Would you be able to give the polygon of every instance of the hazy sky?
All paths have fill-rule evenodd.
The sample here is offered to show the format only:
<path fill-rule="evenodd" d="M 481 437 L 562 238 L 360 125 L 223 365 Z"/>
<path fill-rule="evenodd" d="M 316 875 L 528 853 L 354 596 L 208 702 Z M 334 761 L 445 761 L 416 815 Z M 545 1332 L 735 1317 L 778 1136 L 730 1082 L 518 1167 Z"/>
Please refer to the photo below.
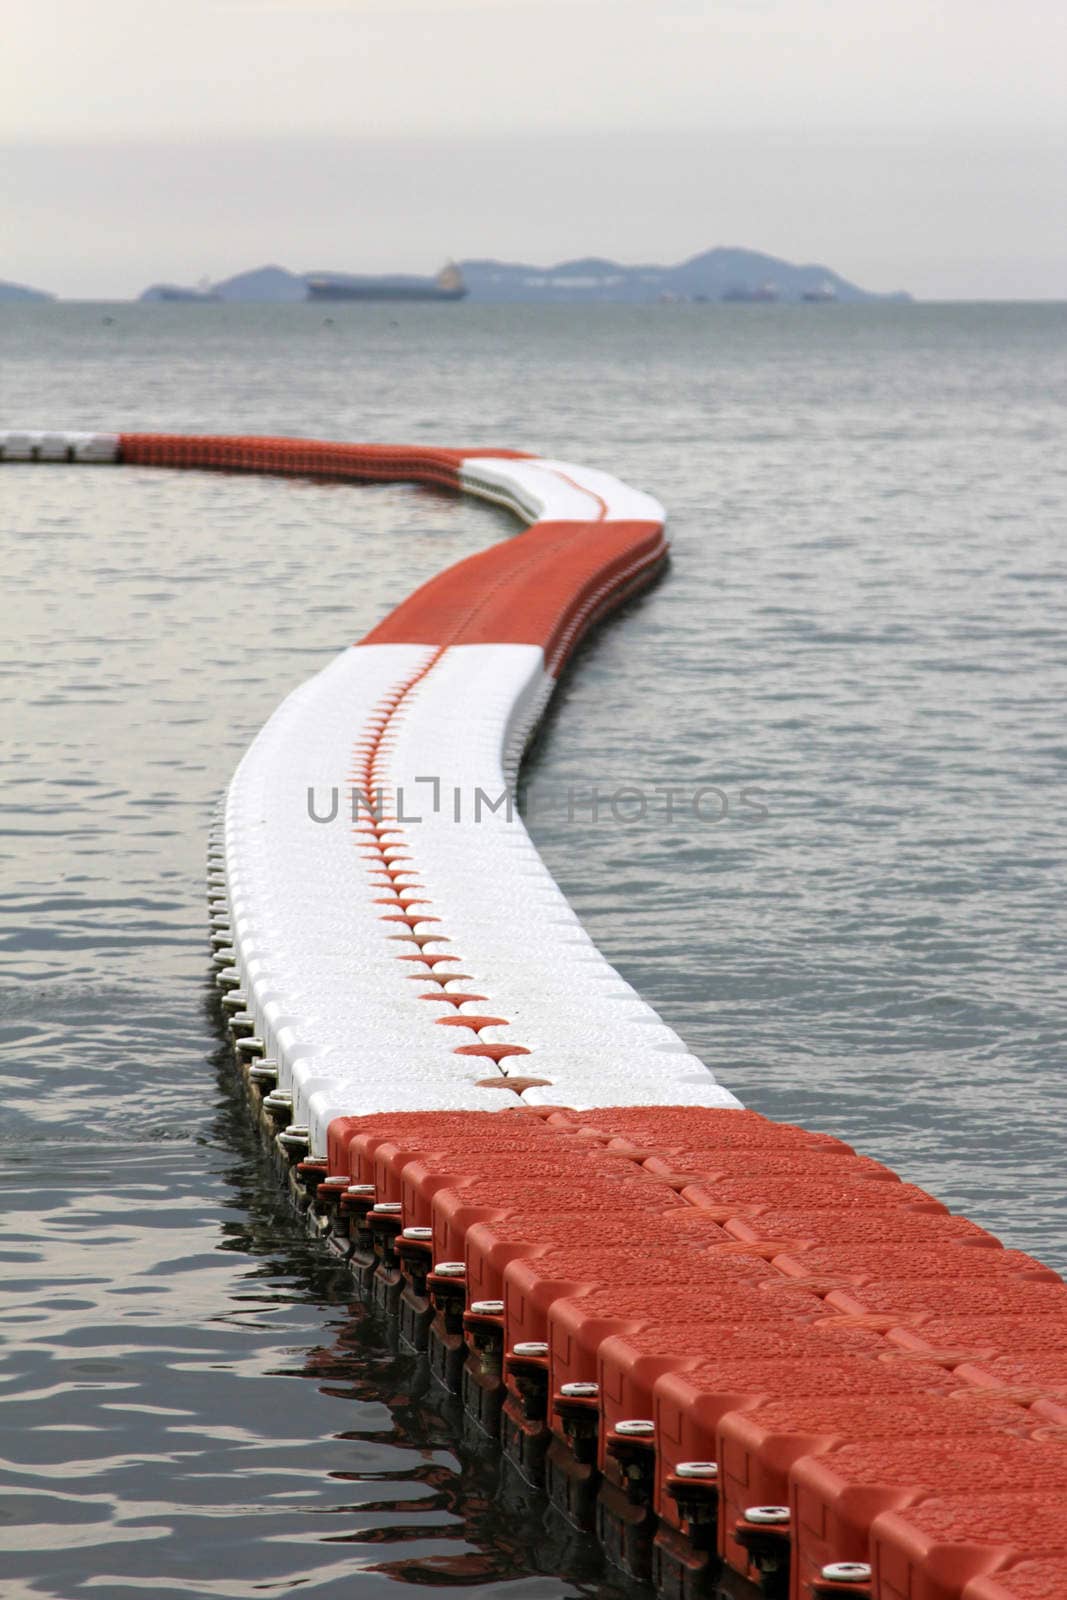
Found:
<path fill-rule="evenodd" d="M 0 276 L 74 295 L 128 295 L 160 275 L 186 282 L 276 260 L 295 268 L 435 270 L 446 256 L 493 254 L 539 261 L 592 252 L 633 260 L 675 260 L 716 243 L 752 245 L 797 260 L 821 260 L 872 288 L 905 287 L 928 297 L 1067 297 L 1067 10 L 1060 0 L 436 0 L 0 0 Z"/>

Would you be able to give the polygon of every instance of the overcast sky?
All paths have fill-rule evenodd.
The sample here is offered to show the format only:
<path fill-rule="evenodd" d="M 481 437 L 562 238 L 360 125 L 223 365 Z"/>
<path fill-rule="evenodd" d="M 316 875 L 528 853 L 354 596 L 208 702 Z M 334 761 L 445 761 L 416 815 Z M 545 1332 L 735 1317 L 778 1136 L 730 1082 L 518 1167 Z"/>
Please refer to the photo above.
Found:
<path fill-rule="evenodd" d="M 908 288 L 925 297 L 1067 297 L 1067 7 L 1054 0 L 556 0 L 0 0 L 0 276 L 71 295 L 126 296 L 159 276 L 189 282 L 276 260 L 293 268 L 436 270 L 445 257 L 492 254 L 541 262 L 588 253 L 672 262 L 715 244 L 747 245 L 798 260 L 820 260 L 873 289 Z"/>

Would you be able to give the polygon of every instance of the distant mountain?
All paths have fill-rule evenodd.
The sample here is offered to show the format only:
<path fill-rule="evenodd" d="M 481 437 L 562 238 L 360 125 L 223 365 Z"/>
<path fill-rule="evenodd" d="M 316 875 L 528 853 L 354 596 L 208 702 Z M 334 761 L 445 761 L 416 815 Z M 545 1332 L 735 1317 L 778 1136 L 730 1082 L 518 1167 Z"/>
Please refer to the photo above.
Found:
<path fill-rule="evenodd" d="M 55 296 L 47 292 L 21 285 L 0 280 L 0 301 L 37 301 L 41 302 L 53 300 Z"/>
<path fill-rule="evenodd" d="M 302 303 L 307 297 L 307 286 L 304 277 L 279 266 L 269 265 L 241 273 L 213 284 L 204 279 L 196 288 L 168 283 L 156 283 L 144 290 L 138 298 L 141 303 L 166 302 L 196 303 L 215 302 L 252 303 Z"/>
<path fill-rule="evenodd" d="M 307 294 L 306 278 L 276 265 L 268 265 L 235 275 L 214 285 L 214 291 L 224 301 L 290 303 L 305 301 Z"/>
<path fill-rule="evenodd" d="M 739 248 L 717 247 L 675 266 L 647 265 L 627 266 L 601 258 L 583 258 L 545 267 L 488 260 L 464 260 L 460 265 L 473 301 L 504 303 L 651 302 L 666 300 L 778 300 L 789 303 L 805 300 L 850 302 L 911 299 L 907 294 L 880 295 L 866 291 L 819 264 L 796 265 L 763 253 Z"/>
<path fill-rule="evenodd" d="M 672 267 L 653 264 L 628 266 L 603 258 L 589 257 L 543 266 L 484 259 L 466 260 L 458 263 L 473 303 L 650 303 L 676 301 L 862 302 L 911 299 L 908 294 L 874 295 L 820 264 L 794 264 L 761 252 L 719 246 Z M 308 277 L 273 264 L 193 289 L 169 284 L 154 284 L 139 297 L 143 301 L 295 303 L 306 301 Z"/>

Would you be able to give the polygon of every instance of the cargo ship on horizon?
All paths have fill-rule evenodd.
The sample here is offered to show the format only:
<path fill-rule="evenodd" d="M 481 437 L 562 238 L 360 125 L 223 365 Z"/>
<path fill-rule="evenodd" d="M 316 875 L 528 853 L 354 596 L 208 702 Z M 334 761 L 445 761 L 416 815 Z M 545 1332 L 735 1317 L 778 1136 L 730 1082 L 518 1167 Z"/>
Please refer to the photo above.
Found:
<path fill-rule="evenodd" d="M 458 267 L 450 262 L 434 278 L 404 275 L 352 275 L 333 273 L 315 273 L 306 275 L 307 299 L 314 302 L 363 301 L 381 302 L 406 301 L 457 301 L 466 297 L 469 291 Z"/>

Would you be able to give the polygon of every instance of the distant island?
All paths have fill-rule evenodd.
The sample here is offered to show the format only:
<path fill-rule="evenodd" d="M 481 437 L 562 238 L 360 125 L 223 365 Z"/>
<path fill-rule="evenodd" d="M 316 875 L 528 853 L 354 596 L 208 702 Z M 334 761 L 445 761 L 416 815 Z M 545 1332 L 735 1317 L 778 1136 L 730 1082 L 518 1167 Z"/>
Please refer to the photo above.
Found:
<path fill-rule="evenodd" d="M 295 272 L 277 265 L 262 266 L 215 282 L 204 280 L 194 287 L 164 281 L 150 286 L 137 298 L 144 303 L 222 304 L 227 303 L 296 304 L 314 300 L 462 300 L 477 304 L 576 304 L 757 303 L 816 304 L 911 301 L 908 293 L 879 294 L 863 289 L 822 264 L 797 264 L 758 251 L 718 246 L 672 266 L 650 264 L 631 266 L 595 256 L 543 266 L 490 259 L 468 259 L 447 266 L 436 278 L 393 274 L 373 276 L 324 271 Z M 50 301 L 57 297 L 22 285 L 0 282 L 0 301 Z"/>
<path fill-rule="evenodd" d="M 678 302 L 861 302 L 911 299 L 906 293 L 884 295 L 865 290 L 821 264 L 796 264 L 761 252 L 731 247 L 716 247 L 674 266 L 651 265 L 627 266 L 601 258 L 583 258 L 542 267 L 487 260 L 471 260 L 460 263 L 472 300 L 501 303 L 511 302 L 574 303 L 599 301 L 625 303 Z"/>
<path fill-rule="evenodd" d="M 56 298 L 50 293 L 18 284 L 0 280 L 0 302 L 27 301 L 47 302 Z"/>
<path fill-rule="evenodd" d="M 594 256 L 543 266 L 473 258 L 455 264 L 472 304 L 531 303 L 666 303 L 677 302 L 790 303 L 848 303 L 911 300 L 907 293 L 878 294 L 865 290 L 821 264 L 795 264 L 761 252 L 719 246 L 673 266 L 651 265 L 629 266 Z M 389 299 L 388 285 L 433 284 L 435 280 L 384 276 L 374 279 L 320 271 L 297 273 L 274 264 L 190 289 L 171 284 L 153 284 L 139 298 L 145 302 L 299 303 L 309 299 L 310 288 L 327 280 L 379 287 L 385 292 L 358 294 L 351 298 Z"/>

